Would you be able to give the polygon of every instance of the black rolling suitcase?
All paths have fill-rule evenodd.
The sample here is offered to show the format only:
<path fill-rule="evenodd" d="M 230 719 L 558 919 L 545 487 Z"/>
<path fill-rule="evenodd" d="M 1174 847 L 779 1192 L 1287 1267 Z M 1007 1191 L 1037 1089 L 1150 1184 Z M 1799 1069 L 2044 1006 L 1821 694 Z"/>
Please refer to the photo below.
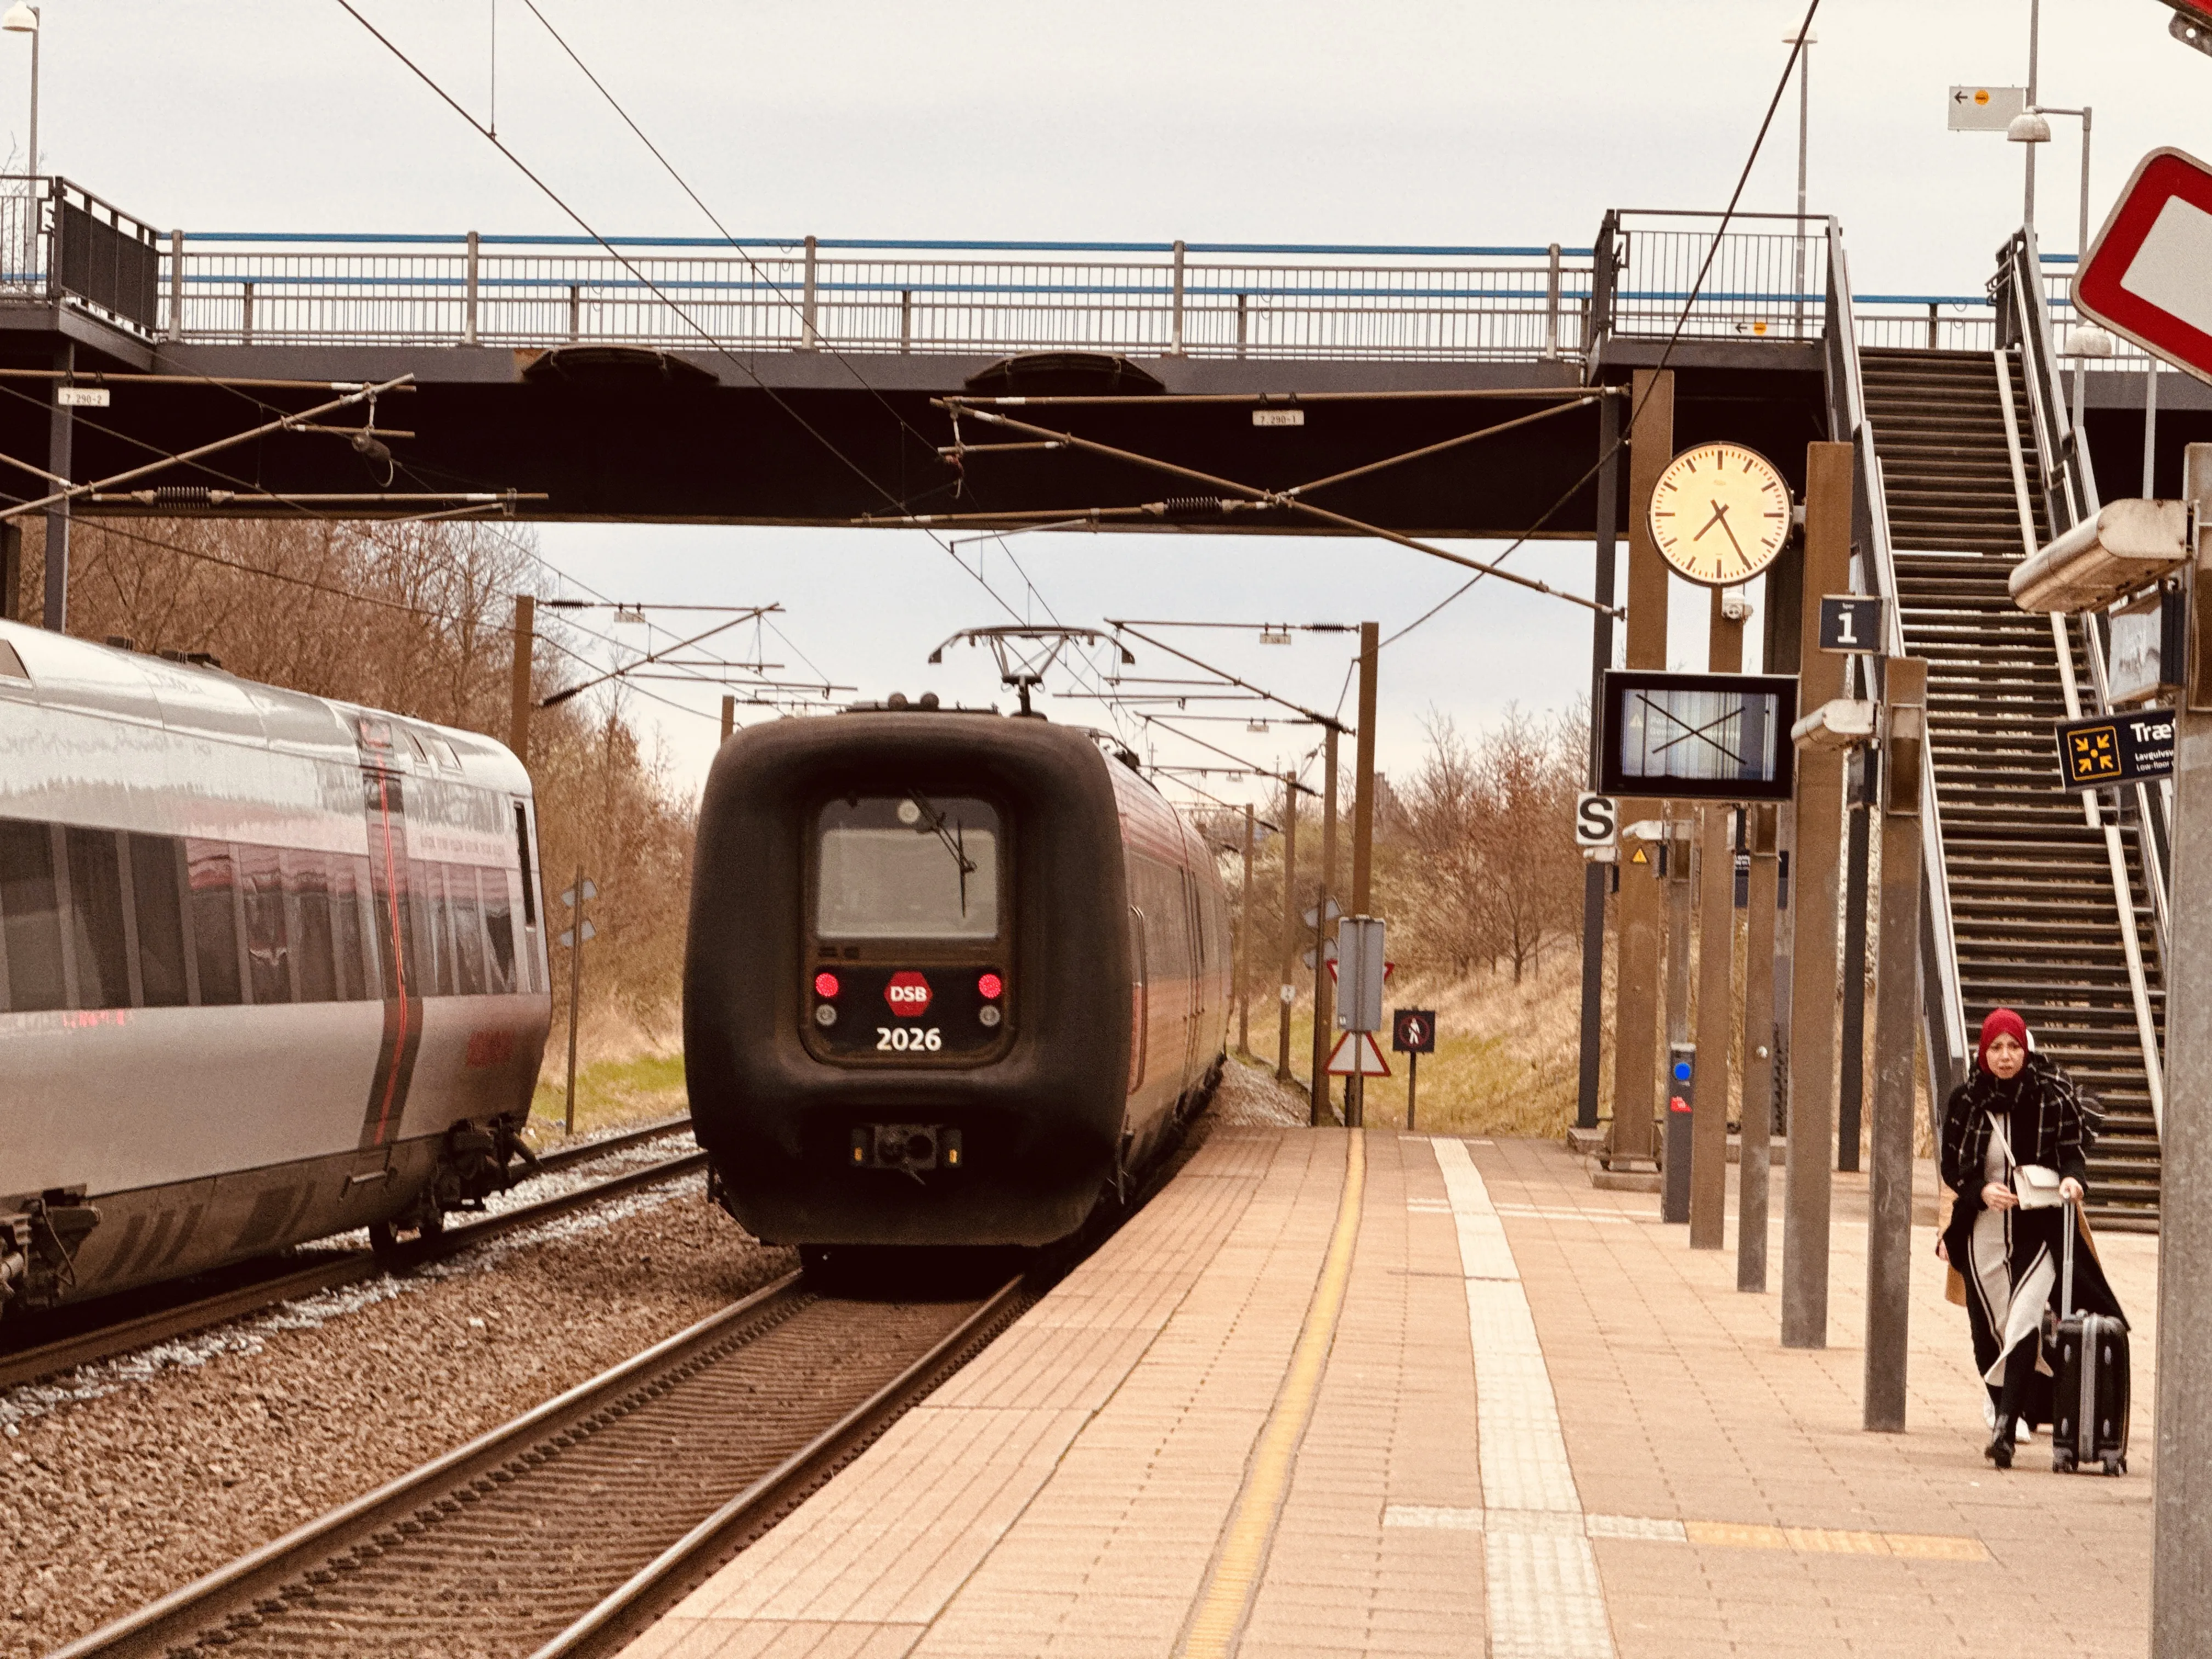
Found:
<path fill-rule="evenodd" d="M 2057 1325 L 2055 1340 L 2057 1358 L 2052 1437 L 2054 1473 L 2071 1473 L 2086 1466 L 2099 1466 L 2108 1477 L 2125 1473 L 2130 1401 L 2130 1370 L 2128 1327 L 2122 1318 L 2073 1311 L 2073 1255 L 2078 1224 L 2071 1203 L 2065 1206 L 2060 1307 L 2067 1312 Z"/>

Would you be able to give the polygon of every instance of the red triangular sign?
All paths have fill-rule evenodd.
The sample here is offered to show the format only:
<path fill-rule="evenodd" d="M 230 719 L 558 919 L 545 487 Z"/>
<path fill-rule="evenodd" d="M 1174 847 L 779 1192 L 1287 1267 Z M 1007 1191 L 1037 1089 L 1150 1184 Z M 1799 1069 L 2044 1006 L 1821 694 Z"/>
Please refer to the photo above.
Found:
<path fill-rule="evenodd" d="M 1325 1068 L 1329 1075 L 1359 1075 L 1382 1077 L 1391 1076 L 1390 1069 L 1372 1032 L 1345 1032 L 1339 1039 Z"/>

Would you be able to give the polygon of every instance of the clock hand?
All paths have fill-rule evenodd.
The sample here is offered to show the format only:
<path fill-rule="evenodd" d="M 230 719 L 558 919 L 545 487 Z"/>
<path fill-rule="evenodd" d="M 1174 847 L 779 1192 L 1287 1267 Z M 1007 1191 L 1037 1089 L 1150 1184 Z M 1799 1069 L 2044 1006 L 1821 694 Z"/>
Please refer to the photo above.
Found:
<path fill-rule="evenodd" d="M 1747 559 L 1725 517 L 1725 508 L 1717 510 L 1723 529 L 1740 559 Z"/>
<path fill-rule="evenodd" d="M 1713 516 L 1692 538 L 1692 542 L 1698 540 L 1717 523 L 1721 523 L 1725 529 L 1725 508 L 1715 501 Z"/>

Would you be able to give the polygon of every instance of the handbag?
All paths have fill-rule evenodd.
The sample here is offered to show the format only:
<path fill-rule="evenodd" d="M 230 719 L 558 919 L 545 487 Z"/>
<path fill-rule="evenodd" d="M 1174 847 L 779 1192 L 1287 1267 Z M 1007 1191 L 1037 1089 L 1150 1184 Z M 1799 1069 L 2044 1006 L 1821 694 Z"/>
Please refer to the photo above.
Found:
<path fill-rule="evenodd" d="M 2062 1176 L 2056 1170 L 2040 1164 L 2014 1164 L 2013 1186 L 2020 1207 L 2024 1210 L 2058 1207 L 2064 1202 L 2061 1189 Z M 2014 1156 L 2002 1125 L 1993 1124 L 1993 1129 L 2003 1145 L 2008 1163 Z"/>

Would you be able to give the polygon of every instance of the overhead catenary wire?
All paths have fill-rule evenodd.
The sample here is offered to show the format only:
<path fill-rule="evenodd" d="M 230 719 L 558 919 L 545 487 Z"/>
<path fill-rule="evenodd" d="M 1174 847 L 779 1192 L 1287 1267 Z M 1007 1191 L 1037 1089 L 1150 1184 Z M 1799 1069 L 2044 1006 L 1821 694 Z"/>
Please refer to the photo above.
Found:
<path fill-rule="evenodd" d="M 1729 222 L 1733 219 L 1802 52 L 1821 0 L 1810 0 L 1802 22 L 1790 41 L 1790 53 L 1731 196 L 1711 239 L 1696 278 L 1653 370 L 1654 379 L 1667 368 L 1707 279 Z M 1497 556 L 1499 562 L 1510 556 L 1612 463 L 1628 442 L 1644 404 L 1638 399 L 1632 405 L 1620 436 L 1579 479 Z M 1486 573 L 1479 573 L 1413 620 L 1378 643 L 1378 652 L 1424 624 L 1475 586 Z"/>
<path fill-rule="evenodd" d="M 727 360 L 791 420 L 869 488 L 896 507 L 906 506 L 898 496 L 804 417 L 743 358 L 651 278 L 630 258 L 599 232 L 486 125 L 477 121 L 451 94 L 347 0 L 335 2 L 455 113 L 490 143 L 559 210 L 695 332 L 705 344 Z M 704 202 L 534 4 L 530 9 L 563 51 L 705 216 L 758 271 L 760 268 Z M 928 443 L 848 359 L 832 348 L 830 355 L 895 417 L 902 429 Z M 969 572 L 1010 617 L 1020 621 L 1022 615 L 976 571 Z M 771 282 L 769 285 L 787 307 L 795 308 L 789 296 Z M 966 570 L 969 567 L 939 540 L 938 545 Z"/>

